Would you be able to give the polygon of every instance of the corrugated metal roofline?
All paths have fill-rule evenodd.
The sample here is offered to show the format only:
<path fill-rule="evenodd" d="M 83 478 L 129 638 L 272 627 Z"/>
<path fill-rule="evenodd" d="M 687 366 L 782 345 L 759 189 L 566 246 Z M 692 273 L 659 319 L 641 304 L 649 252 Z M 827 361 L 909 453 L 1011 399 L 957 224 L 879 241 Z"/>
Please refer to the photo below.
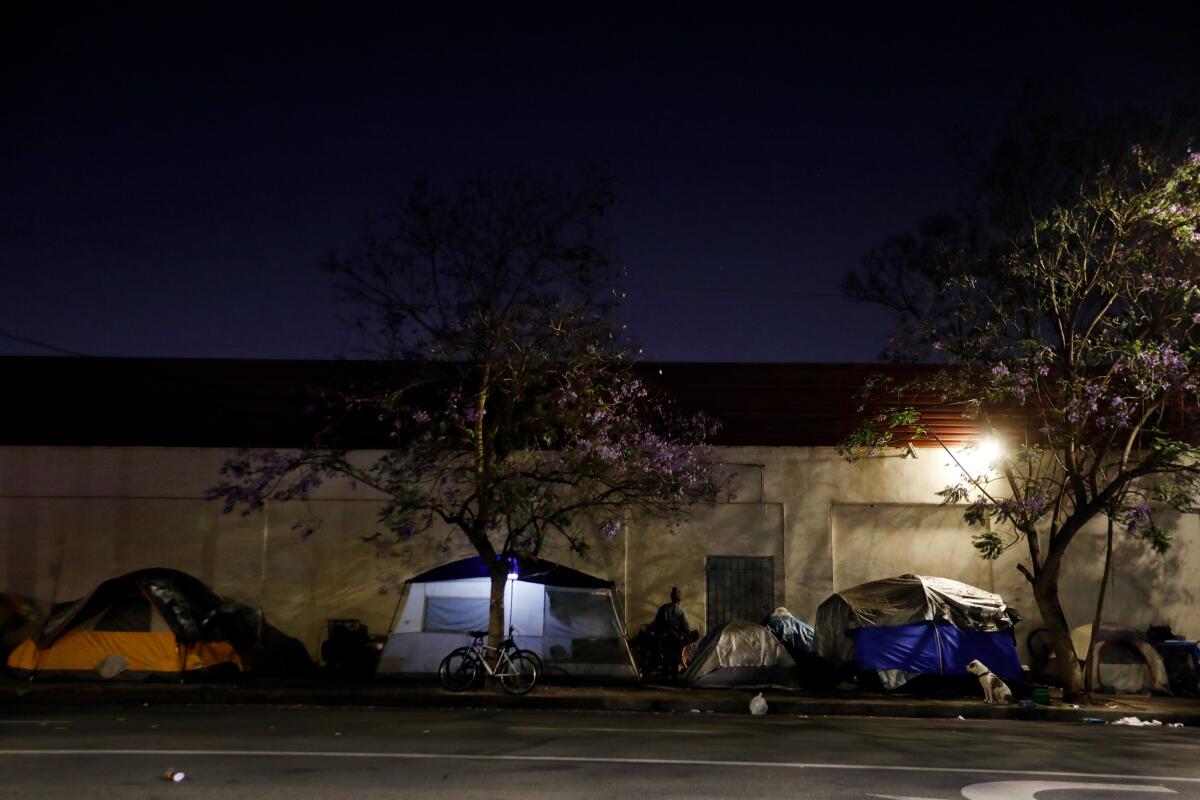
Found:
<path fill-rule="evenodd" d="M 396 366 L 378 362 L 190 359 L 119 359 L 39 357 L 0 357 L 6 390 L 0 394 L 0 444 L 295 447 L 310 444 L 314 421 L 306 411 L 316 386 L 333 387 L 385 378 Z M 733 446 L 833 446 L 845 438 L 859 422 L 857 393 L 867 377 L 882 373 L 904 380 L 932 373 L 933 365 L 725 363 L 643 363 L 636 366 L 647 382 L 675 398 L 681 412 L 703 412 L 723 423 L 714 444 Z M 918 400 L 928 422 L 943 441 L 958 447 L 980 437 L 981 425 L 955 411 Z M 366 433 L 354 446 L 387 446 Z M 869 404 L 863 412 L 868 415 L 881 406 Z M 932 439 L 918 446 L 937 446 Z"/>

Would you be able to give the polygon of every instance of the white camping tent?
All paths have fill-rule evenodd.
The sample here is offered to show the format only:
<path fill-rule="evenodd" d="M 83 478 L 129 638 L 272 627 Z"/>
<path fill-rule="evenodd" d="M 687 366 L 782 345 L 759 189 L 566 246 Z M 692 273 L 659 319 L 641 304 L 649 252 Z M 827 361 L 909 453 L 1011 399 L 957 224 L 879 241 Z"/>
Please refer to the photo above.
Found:
<path fill-rule="evenodd" d="M 547 674 L 637 680 L 637 671 L 616 609 L 612 583 L 544 560 L 513 560 L 505 599 L 506 627 L 513 626 L 516 644 L 541 654 Z M 470 643 L 469 630 L 487 630 L 490 581 L 483 559 L 476 557 L 444 565 L 410 579 L 401 598 L 393 628 L 384 649 L 377 672 L 381 675 L 436 673 L 441 660 L 453 649 Z"/>
<path fill-rule="evenodd" d="M 705 638 L 682 678 L 686 685 L 697 688 L 791 686 L 799 686 L 799 678 L 794 660 L 776 636 L 766 627 L 745 621 L 733 621 L 716 629 Z"/>
<path fill-rule="evenodd" d="M 1099 690 L 1125 694 L 1150 693 L 1170 694 L 1170 686 L 1166 667 L 1160 655 L 1148 641 L 1143 633 L 1134 627 L 1102 622 L 1096 644 L 1096 657 L 1093 661 L 1093 686 Z M 1091 636 L 1092 624 L 1085 624 L 1072 629 L 1071 638 L 1077 655 L 1081 661 L 1085 660 Z"/>

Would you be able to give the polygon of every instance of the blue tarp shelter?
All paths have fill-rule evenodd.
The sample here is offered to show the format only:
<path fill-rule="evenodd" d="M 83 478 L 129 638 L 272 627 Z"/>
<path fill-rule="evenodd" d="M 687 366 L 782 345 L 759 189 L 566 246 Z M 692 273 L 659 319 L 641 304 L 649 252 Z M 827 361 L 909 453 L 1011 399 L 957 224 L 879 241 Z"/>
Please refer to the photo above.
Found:
<path fill-rule="evenodd" d="M 896 688 L 917 674 L 966 675 L 965 664 L 977 658 L 999 676 L 1018 679 L 1022 672 L 1012 629 L 1020 617 L 1000 596 L 957 581 L 944 578 L 910 574 L 862 584 L 832 595 L 818 609 L 816 619 L 816 651 L 836 664 L 855 662 L 860 670 L 878 670 L 885 687 Z"/>

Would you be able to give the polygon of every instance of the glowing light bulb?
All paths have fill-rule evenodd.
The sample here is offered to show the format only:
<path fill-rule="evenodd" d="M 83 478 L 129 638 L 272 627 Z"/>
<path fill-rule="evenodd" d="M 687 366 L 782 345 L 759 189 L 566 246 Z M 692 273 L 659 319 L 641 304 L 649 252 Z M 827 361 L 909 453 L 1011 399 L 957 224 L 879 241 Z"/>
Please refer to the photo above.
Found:
<path fill-rule="evenodd" d="M 976 453 L 979 460 L 986 465 L 991 465 L 998 461 L 1000 461 L 1004 454 L 1004 448 L 1000 440 L 995 437 L 987 437 L 979 442 Z"/>

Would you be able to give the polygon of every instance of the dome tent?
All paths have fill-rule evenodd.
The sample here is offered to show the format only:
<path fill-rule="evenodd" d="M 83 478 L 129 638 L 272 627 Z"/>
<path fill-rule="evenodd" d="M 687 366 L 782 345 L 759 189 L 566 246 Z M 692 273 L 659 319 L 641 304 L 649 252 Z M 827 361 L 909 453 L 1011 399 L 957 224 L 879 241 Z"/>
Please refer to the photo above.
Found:
<path fill-rule="evenodd" d="M 258 642 L 257 614 L 253 610 L 225 601 L 197 578 L 173 569 L 151 567 L 102 582 L 85 598 L 59 606 L 35 638 L 28 639 L 10 654 L 7 664 L 14 673 L 32 678 L 114 679 L 129 680 L 174 680 L 245 669 L 248 660 L 252 666 L 272 662 L 277 671 L 300 671 L 311 665 L 299 642 L 263 624 L 263 643 Z M 286 651 L 288 670 L 277 656 Z"/>
<path fill-rule="evenodd" d="M 965 664 L 977 658 L 999 676 L 1015 679 L 1021 677 L 1021 667 L 1011 629 L 1021 617 L 1003 602 L 1000 596 L 951 579 L 907 574 L 896 577 L 869 582 L 835 593 L 819 606 L 815 621 L 817 654 L 837 664 L 856 663 L 860 670 L 878 670 L 886 688 L 897 688 L 916 674 L 966 675 Z"/>
<path fill-rule="evenodd" d="M 733 621 L 711 631 L 700 644 L 695 655 L 682 677 L 684 683 L 692 688 L 744 687 L 748 688 L 781 687 L 799 687 L 796 664 L 780 640 L 766 627 L 746 621 Z"/>
<path fill-rule="evenodd" d="M 185 674 L 220 668 L 241 670 L 241 659 L 226 633 L 206 624 L 221 605 L 220 598 L 200 581 L 184 573 L 167 569 L 146 569 L 101 582 L 88 596 L 61 608 L 49 618 L 38 636 L 23 643 L 10 656 L 8 665 L 15 673 L 32 677 L 119 678 L 129 680 L 153 678 L 178 679 Z"/>
<path fill-rule="evenodd" d="M 513 627 L 517 646 L 535 651 L 542 657 L 546 674 L 636 681 L 637 673 L 616 608 L 612 582 L 543 559 L 512 559 L 505 600 L 505 628 Z M 408 580 L 399 602 L 394 623 L 379 663 L 378 676 L 435 674 L 441 661 L 451 650 L 470 643 L 469 630 L 487 630 L 491 579 L 482 557 L 473 557 L 435 567 Z"/>
<path fill-rule="evenodd" d="M 1102 622 L 1096 640 L 1096 653 L 1092 663 L 1093 685 L 1097 690 L 1125 694 L 1153 693 L 1170 694 L 1170 683 L 1166 667 L 1161 656 L 1148 641 L 1144 633 L 1134 627 Z M 1071 637 L 1074 648 L 1081 661 L 1085 660 L 1091 637 L 1092 624 L 1085 624 L 1072 629 Z"/>

